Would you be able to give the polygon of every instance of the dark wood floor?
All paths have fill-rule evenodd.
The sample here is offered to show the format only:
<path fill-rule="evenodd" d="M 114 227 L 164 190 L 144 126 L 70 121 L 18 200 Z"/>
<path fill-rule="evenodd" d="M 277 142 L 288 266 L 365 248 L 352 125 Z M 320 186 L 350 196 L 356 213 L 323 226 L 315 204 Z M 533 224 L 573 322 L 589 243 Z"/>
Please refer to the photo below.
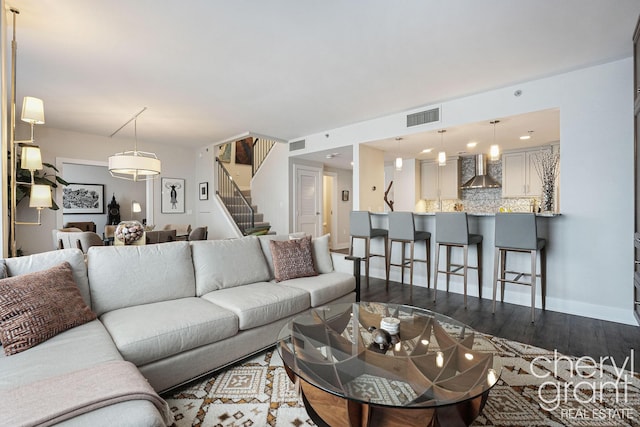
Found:
<path fill-rule="evenodd" d="M 361 300 L 413 305 L 435 311 L 456 319 L 470 326 L 477 331 L 544 348 L 568 355 L 593 357 L 597 362 L 602 357 L 612 357 L 619 367 L 634 352 L 635 372 L 640 371 L 640 327 L 537 309 L 535 323 L 531 323 L 530 308 L 513 304 L 497 303 L 496 313 L 492 315 L 492 304 L 491 300 L 468 297 L 468 308 L 464 308 L 462 295 L 438 290 L 437 303 L 433 302 L 433 289 L 414 286 L 412 296 L 409 285 L 391 281 L 387 292 L 384 280 L 371 278 L 368 289 L 364 276 L 362 279 Z"/>

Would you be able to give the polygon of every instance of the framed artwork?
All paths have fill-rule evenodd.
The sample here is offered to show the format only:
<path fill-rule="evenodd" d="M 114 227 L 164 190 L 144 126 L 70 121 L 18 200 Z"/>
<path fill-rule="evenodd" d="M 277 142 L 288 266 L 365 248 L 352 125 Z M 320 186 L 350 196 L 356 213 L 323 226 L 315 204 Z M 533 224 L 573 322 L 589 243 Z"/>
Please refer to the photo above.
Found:
<path fill-rule="evenodd" d="M 63 188 L 63 214 L 105 214 L 104 191 L 104 185 L 100 184 L 92 184 L 71 183 Z"/>
<path fill-rule="evenodd" d="M 342 193 L 342 201 L 348 201 L 349 199 L 349 191 L 347 190 L 343 190 Z"/>
<path fill-rule="evenodd" d="M 208 182 L 203 182 L 199 184 L 199 200 L 208 200 Z"/>
<path fill-rule="evenodd" d="M 180 178 L 161 178 L 161 213 L 169 214 L 176 213 L 185 213 L 185 180 Z"/>
<path fill-rule="evenodd" d="M 252 163 L 253 137 L 248 137 L 241 140 L 236 141 L 235 144 L 236 148 L 235 153 L 235 163 L 238 164 L 251 165 Z"/>
<path fill-rule="evenodd" d="M 230 163 L 231 159 L 231 151 L 232 145 L 231 143 L 227 143 L 222 145 L 219 147 L 219 152 L 218 156 L 221 162 Z"/>

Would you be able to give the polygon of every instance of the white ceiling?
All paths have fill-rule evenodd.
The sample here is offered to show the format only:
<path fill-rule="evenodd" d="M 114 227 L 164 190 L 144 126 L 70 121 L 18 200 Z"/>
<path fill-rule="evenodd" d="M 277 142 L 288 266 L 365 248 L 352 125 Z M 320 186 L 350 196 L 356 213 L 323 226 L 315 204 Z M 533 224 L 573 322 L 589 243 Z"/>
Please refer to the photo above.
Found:
<path fill-rule="evenodd" d="M 344 125 L 632 55 L 631 37 L 640 9 L 639 0 L 448 0 L 406 0 L 398 3 L 385 0 L 326 0 L 319 2 L 292 0 L 247 1 L 176 0 L 6 0 L 8 6 L 18 7 L 18 109 L 25 94 L 45 99 L 46 126 L 108 136 L 146 105 L 148 109 L 138 120 L 138 140 L 198 147 L 249 131 L 289 140 Z M 400 143 L 415 153 L 413 137 Z M 433 145 L 433 135 L 426 135 L 420 145 Z M 445 134 L 445 142 L 456 137 L 455 128 Z M 123 137 L 134 134 L 130 126 L 121 131 Z M 499 137 L 508 124 L 496 128 Z"/>

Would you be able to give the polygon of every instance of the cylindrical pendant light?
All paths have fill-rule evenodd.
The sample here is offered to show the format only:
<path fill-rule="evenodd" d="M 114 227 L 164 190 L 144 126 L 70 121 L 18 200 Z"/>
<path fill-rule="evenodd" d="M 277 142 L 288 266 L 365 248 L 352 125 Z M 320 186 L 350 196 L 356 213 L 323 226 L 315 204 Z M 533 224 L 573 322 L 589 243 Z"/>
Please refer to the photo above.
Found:
<path fill-rule="evenodd" d="M 438 132 L 441 136 L 441 150 L 443 150 L 438 153 L 438 165 L 441 166 L 446 166 L 446 152 L 444 151 L 443 136 L 446 131 L 445 129 L 441 129 L 443 130 L 438 130 Z"/>

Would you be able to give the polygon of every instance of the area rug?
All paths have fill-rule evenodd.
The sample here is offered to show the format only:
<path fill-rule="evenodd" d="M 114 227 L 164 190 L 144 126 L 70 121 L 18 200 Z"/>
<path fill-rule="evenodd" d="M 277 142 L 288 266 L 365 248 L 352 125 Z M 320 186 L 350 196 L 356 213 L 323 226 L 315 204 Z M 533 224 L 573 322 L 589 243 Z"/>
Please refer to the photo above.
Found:
<path fill-rule="evenodd" d="M 640 426 L 640 378 L 631 361 L 633 357 L 622 360 L 604 361 L 587 358 L 567 357 L 559 353 L 492 336 L 479 334 L 475 336 L 474 349 L 495 347 L 503 368 L 501 378 L 491 391 L 483 412 L 472 425 L 477 426 L 564 426 L 595 427 Z M 287 376 L 277 351 L 273 349 L 165 396 L 174 415 L 176 427 L 190 426 L 217 427 L 254 426 L 300 427 L 314 425 L 307 414 L 295 388 Z"/>

